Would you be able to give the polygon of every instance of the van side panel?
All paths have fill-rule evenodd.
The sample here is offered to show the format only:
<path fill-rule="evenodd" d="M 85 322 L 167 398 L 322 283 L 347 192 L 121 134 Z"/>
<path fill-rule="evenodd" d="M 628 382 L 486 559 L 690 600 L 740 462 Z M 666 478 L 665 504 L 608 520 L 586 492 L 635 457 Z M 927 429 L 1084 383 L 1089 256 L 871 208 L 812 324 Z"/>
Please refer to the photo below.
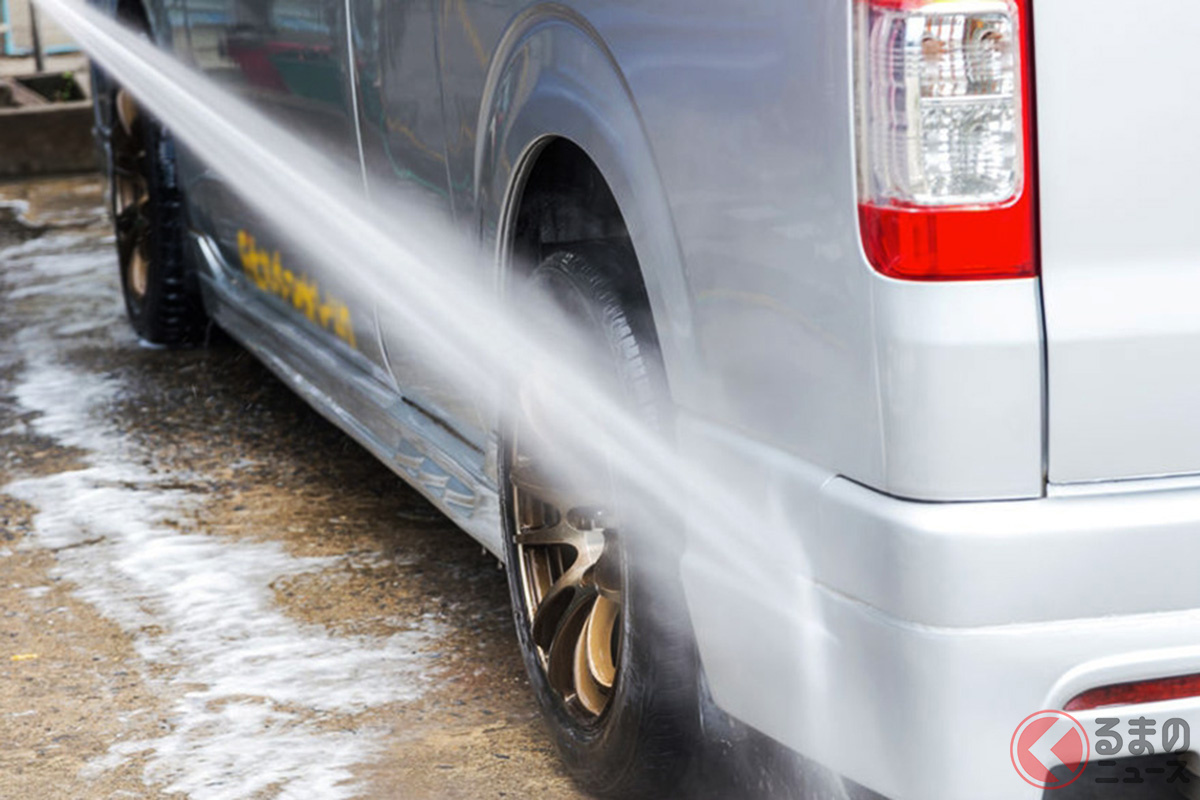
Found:
<path fill-rule="evenodd" d="M 509 33 L 484 74 L 469 31 L 489 47 L 496 8 L 483 1 L 465 4 L 469 29 L 460 12 L 440 16 L 441 52 L 448 107 L 470 96 L 483 105 L 474 131 L 476 195 L 455 204 L 478 214 L 485 236 L 501 228 L 505 213 L 496 181 L 520 181 L 515 169 L 532 136 L 569 132 L 602 167 L 633 233 L 660 326 L 674 398 L 683 409 L 812 464 L 893 494 L 924 499 L 1039 497 L 1043 489 L 1041 322 L 1036 280 L 914 285 L 880 277 L 864 261 L 857 223 L 849 1 L 730 3 L 713 0 L 661 0 L 651 3 L 584 2 L 515 8 Z M 448 150 L 455 186 L 464 185 L 462 146 L 452 135 Z M 622 108 L 612 122 L 595 111 Z M 573 108 L 563 91 L 585 98 Z M 519 120 L 537 120 L 521 134 Z M 649 200 L 664 197 L 662 212 Z"/>

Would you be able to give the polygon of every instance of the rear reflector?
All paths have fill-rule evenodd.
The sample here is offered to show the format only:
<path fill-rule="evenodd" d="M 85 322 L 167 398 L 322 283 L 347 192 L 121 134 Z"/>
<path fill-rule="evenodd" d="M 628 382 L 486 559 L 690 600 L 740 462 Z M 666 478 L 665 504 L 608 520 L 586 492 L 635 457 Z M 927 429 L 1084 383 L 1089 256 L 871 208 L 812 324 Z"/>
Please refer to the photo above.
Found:
<path fill-rule="evenodd" d="M 956 280 L 1036 276 L 1030 18 L 1027 0 L 855 0 L 859 215 L 863 245 L 871 265 L 886 276 L 918 280 Z"/>
<path fill-rule="evenodd" d="M 1161 679 L 1157 679 L 1116 684 L 1090 690 L 1080 694 L 1068 702 L 1063 709 L 1067 711 L 1082 711 L 1104 707 L 1155 702 L 1200 696 L 1200 674 L 1194 674 Z"/>

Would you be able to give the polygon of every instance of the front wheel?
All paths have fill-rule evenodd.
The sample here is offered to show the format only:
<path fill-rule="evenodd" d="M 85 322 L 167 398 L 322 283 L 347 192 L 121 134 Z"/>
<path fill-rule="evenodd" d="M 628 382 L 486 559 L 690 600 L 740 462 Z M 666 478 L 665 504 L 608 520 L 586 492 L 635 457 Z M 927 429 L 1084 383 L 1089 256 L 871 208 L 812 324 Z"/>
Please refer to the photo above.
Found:
<path fill-rule="evenodd" d="M 182 196 L 176 179 L 174 143 L 165 128 L 138 104 L 137 100 L 123 87 L 113 86 L 110 91 L 111 122 L 106 133 L 108 141 L 111 211 L 114 223 L 123 298 L 130 324 L 141 339 L 154 344 L 176 346 L 197 343 L 205 336 L 207 325 L 196 283 L 185 256 L 185 229 Z"/>
<path fill-rule="evenodd" d="M 638 533 L 625 530 L 619 521 L 620 492 L 604 470 L 585 485 L 556 474 L 540 455 L 555 444 L 541 438 L 535 403 L 524 402 L 518 386 L 511 416 L 501 437 L 508 575 L 518 634 L 531 683 L 569 770 L 587 790 L 612 798 L 659 798 L 669 796 L 687 766 L 698 735 L 696 660 L 690 629 L 683 619 L 682 593 L 674 569 L 645 569 L 640 561 L 651 549 Z M 629 249 L 607 244 L 583 244 L 551 254 L 529 275 L 526 288 L 551 301 L 571 321 L 600 363 L 590 366 L 613 381 L 628 409 L 652 427 L 660 422 L 664 408 L 665 382 L 643 293 L 615 282 L 611 276 L 632 274 Z M 663 550 L 661 541 L 653 543 L 655 554 Z"/>

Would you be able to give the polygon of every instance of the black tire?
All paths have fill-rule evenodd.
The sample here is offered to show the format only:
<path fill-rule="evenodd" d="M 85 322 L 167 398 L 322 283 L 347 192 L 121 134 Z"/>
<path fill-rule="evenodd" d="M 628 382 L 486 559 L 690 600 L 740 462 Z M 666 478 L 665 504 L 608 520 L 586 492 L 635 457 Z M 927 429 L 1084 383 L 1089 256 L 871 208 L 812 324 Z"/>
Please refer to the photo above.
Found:
<path fill-rule="evenodd" d="M 604 712 L 590 718 L 553 685 L 545 659 L 535 638 L 517 542 L 519 493 L 513 475 L 514 447 L 502 442 L 502 507 L 505 523 L 509 585 L 518 635 L 530 682 L 569 772 L 586 790 L 601 796 L 617 798 L 662 798 L 674 795 L 699 740 L 697 667 L 694 642 L 684 611 L 677 569 L 639 570 L 639 554 L 658 559 L 676 543 L 649 543 L 623 531 L 618 539 L 624 576 L 615 676 Z M 577 325 L 582 335 L 609 363 L 624 401 L 650 425 L 661 426 L 667 408 L 665 382 L 648 307 L 641 287 L 620 285 L 609 276 L 636 274 L 633 256 L 627 247 L 592 243 L 574 245 L 549 255 L 526 280 L 530 289 L 553 300 Z M 515 421 L 501 435 L 503 441 L 516 441 Z"/>
<path fill-rule="evenodd" d="M 130 323 L 139 337 L 150 343 L 172 347 L 204 343 L 208 328 L 197 281 L 186 256 L 184 204 L 176 173 L 174 143 L 168 131 L 146 111 L 139 111 L 129 126 L 123 122 L 118 111 L 122 87 L 105 80 L 109 113 L 106 135 L 111 210 L 115 228 L 123 299 Z M 130 192 L 136 192 L 137 199 L 130 202 Z"/>

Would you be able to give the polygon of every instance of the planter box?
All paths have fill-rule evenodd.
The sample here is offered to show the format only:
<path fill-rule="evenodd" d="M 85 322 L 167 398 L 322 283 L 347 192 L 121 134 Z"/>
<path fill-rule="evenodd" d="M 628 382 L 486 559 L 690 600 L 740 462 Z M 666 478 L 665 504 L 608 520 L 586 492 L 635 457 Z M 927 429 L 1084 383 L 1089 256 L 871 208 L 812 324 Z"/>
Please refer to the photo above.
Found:
<path fill-rule="evenodd" d="M 0 83 L 0 178 L 91 171 L 98 169 L 97 151 L 92 138 L 92 108 L 78 84 L 71 76 L 57 73 L 13 77 Z"/>
<path fill-rule="evenodd" d="M 86 99 L 86 95 L 80 85 L 70 73 L 49 72 L 22 76 L 15 76 L 11 80 L 51 102 L 68 102 Z"/>

